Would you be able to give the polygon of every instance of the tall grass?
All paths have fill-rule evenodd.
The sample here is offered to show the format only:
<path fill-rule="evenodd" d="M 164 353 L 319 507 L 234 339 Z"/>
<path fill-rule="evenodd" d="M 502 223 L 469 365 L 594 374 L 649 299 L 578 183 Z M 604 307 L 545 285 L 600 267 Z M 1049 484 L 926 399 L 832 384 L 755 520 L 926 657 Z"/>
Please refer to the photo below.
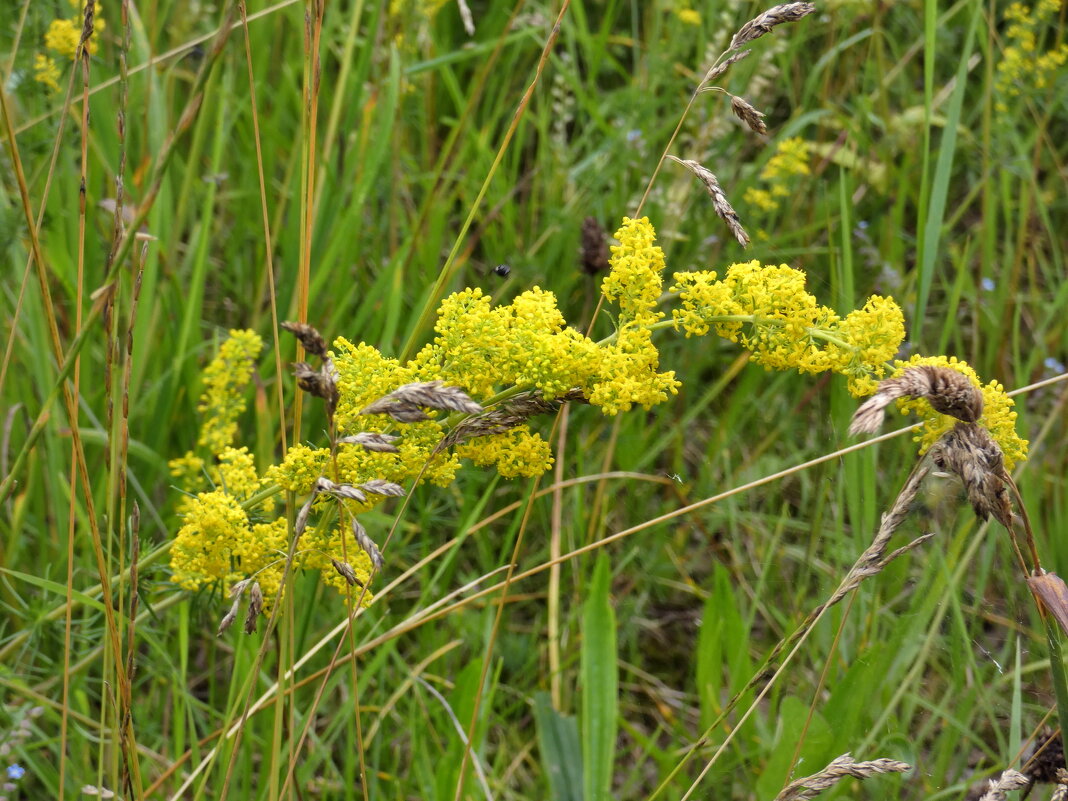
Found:
<path fill-rule="evenodd" d="M 766 372 L 725 340 L 658 336 L 662 362 L 683 384 L 671 402 L 611 418 L 580 404 L 540 423 L 559 463 L 537 483 L 467 469 L 450 488 L 418 487 L 408 505 L 360 517 L 382 539 L 396 522 L 372 606 L 348 626 L 344 598 L 300 571 L 271 635 L 215 634 L 228 587 L 191 594 L 171 583 L 166 551 L 181 523 L 167 463 L 196 442 L 203 367 L 229 328 L 254 328 L 268 343 L 239 433 L 263 467 L 296 442 L 323 442 L 329 423 L 319 404 L 303 402 L 286 365 L 299 355 L 276 322 L 293 318 L 397 356 L 424 342 L 440 296 L 473 285 L 503 301 L 535 285 L 554 291 L 569 322 L 611 334 L 597 308 L 598 282 L 577 265 L 583 218 L 612 230 L 635 209 L 692 92 L 737 28 L 765 7 L 735 2 L 699 7 L 700 24 L 687 22 L 680 3 L 471 3 L 477 32 L 466 35 L 457 4 L 367 2 L 248 7 L 170 2 L 105 2 L 99 50 L 85 65 L 64 59 L 58 95 L 32 79 L 50 21 L 71 15 L 69 5 L 10 1 L 0 21 L 4 114 L 0 217 L 3 323 L 0 555 L 0 740 L 12 798 L 82 797 L 85 786 L 131 798 L 674 798 L 706 796 L 768 799 L 841 754 L 901 759 L 916 770 L 843 786 L 870 797 L 953 798 L 1011 766 L 1057 722 L 1042 624 L 1006 537 L 989 532 L 947 482 L 932 482 L 905 529 L 936 534 L 827 612 L 742 726 L 738 722 L 764 684 L 745 689 L 771 651 L 831 594 L 866 546 L 916 457 L 908 434 L 840 453 L 855 404 L 840 379 Z M 906 308 L 911 350 L 956 355 L 1011 390 L 1067 374 L 1064 66 L 1041 88 L 1022 75 L 1011 95 L 997 81 L 1011 38 L 1003 1 L 821 4 L 816 16 L 762 38 L 723 83 L 767 114 L 768 139 L 747 132 L 717 92 L 698 95 L 671 152 L 712 168 L 754 242 L 743 252 L 690 174 L 667 163 L 644 204 L 672 270 L 718 269 L 749 259 L 804 268 L 813 294 L 843 312 L 878 291 Z M 1017 397 L 1018 429 L 1032 447 L 1017 476 L 1047 569 L 1068 571 L 1065 383 L 1056 381 Z M 782 141 L 807 141 L 811 172 L 786 178 L 775 210 L 745 200 Z M 134 236 L 116 251 L 109 204 L 120 178 Z M 1041 30 L 1043 49 L 1062 43 L 1064 10 Z"/>

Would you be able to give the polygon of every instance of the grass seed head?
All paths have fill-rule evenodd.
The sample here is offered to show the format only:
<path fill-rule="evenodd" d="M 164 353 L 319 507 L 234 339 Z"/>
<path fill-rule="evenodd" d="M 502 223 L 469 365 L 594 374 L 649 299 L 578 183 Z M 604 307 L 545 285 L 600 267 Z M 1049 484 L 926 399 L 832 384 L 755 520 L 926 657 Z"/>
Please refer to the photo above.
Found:
<path fill-rule="evenodd" d="M 381 571 L 384 565 L 384 559 L 379 549 L 356 518 L 352 516 L 351 524 L 354 537 L 359 546 L 370 558 L 375 569 Z"/>
<path fill-rule="evenodd" d="M 749 244 L 750 238 L 742 225 L 738 216 L 726 197 L 715 175 L 701 164 L 693 160 L 682 160 L 670 155 L 669 157 L 686 167 L 704 184 L 712 200 L 714 210 L 724 221 L 739 243 L 743 248 Z"/>
<path fill-rule="evenodd" d="M 802 2 L 796 2 L 774 6 L 743 25 L 733 37 L 728 50 L 734 50 L 742 45 L 765 35 L 778 25 L 799 20 L 815 11 L 814 3 Z"/>
<path fill-rule="evenodd" d="M 340 561 L 331 557 L 331 563 L 334 568 L 346 581 L 351 586 L 355 586 L 364 587 L 363 582 L 357 577 L 353 568 L 349 563 Z"/>
<path fill-rule="evenodd" d="M 705 85 L 717 79 L 727 72 L 731 66 L 745 58 L 751 54 L 752 50 L 744 50 L 732 55 L 721 63 L 714 65 L 706 74 L 701 85 Z"/>
<path fill-rule="evenodd" d="M 887 406 L 894 400 L 904 397 L 925 398 L 936 412 L 951 416 L 965 423 L 973 423 L 981 417 L 983 412 L 983 395 L 964 374 L 949 368 L 923 365 L 906 369 L 900 376 L 882 381 L 876 394 L 863 403 L 854 414 L 849 430 L 850 435 L 862 433 L 874 433 L 882 424 Z"/>
<path fill-rule="evenodd" d="M 838 783 L 842 779 L 848 776 L 860 779 L 865 779 L 879 774 L 900 773 L 912 770 L 910 765 L 900 761 L 883 758 L 867 762 L 857 762 L 847 753 L 835 759 L 822 770 L 812 775 L 795 781 L 788 785 L 776 796 L 775 801 L 803 801 L 814 797 Z"/>
<path fill-rule="evenodd" d="M 325 340 L 315 328 L 305 323 L 295 322 L 281 322 L 281 327 L 295 335 L 307 353 L 323 358 L 327 357 L 327 345 Z"/>
<path fill-rule="evenodd" d="M 609 267 L 610 252 L 607 239 L 607 233 L 595 217 L 589 216 L 583 220 L 581 228 L 580 267 L 588 276 L 607 271 Z"/>
<path fill-rule="evenodd" d="M 258 582 L 253 582 L 249 591 L 249 602 L 244 627 L 246 634 L 256 633 L 258 617 L 263 611 L 263 598 L 262 591 Z"/>
<path fill-rule="evenodd" d="M 361 432 L 354 435 L 347 436 L 339 439 L 337 444 L 359 444 L 367 451 L 375 452 L 398 453 L 399 449 L 392 443 L 399 439 L 398 436 L 372 432 Z"/>
<path fill-rule="evenodd" d="M 940 469 L 958 476 L 963 483 L 967 496 L 977 515 L 984 520 L 992 515 L 1007 528 L 1011 528 L 1012 522 L 1011 502 L 1007 488 L 1003 454 L 999 445 L 984 427 L 970 423 L 957 423 L 930 451 L 931 457 Z"/>
<path fill-rule="evenodd" d="M 761 135 L 767 135 L 767 129 L 764 119 L 765 115 L 759 111 L 746 100 L 737 96 L 731 95 L 731 104 L 732 110 L 736 116 L 740 119 L 754 132 Z"/>
<path fill-rule="evenodd" d="M 1008 768 L 996 779 L 990 779 L 987 791 L 981 796 L 980 801 L 1003 801 L 1008 793 L 1022 788 L 1030 784 L 1030 779 L 1022 773 Z"/>

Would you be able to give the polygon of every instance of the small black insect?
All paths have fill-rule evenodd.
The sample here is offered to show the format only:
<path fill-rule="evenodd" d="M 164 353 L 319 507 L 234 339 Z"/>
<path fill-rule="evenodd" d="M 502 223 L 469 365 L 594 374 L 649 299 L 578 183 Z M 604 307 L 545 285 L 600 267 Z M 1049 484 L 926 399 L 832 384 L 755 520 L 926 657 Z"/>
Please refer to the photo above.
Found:
<path fill-rule="evenodd" d="M 499 264 L 493 269 L 493 273 L 500 277 L 507 277 L 510 273 L 511 269 L 508 264 Z"/>

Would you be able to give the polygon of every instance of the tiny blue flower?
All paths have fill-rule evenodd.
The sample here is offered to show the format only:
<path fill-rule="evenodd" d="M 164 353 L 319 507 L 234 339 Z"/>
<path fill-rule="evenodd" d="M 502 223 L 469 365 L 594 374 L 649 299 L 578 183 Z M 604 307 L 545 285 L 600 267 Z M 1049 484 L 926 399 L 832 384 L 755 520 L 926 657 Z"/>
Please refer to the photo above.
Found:
<path fill-rule="evenodd" d="M 981 285 L 982 289 L 989 292 L 994 290 L 996 286 L 995 282 L 989 277 L 985 277 L 981 279 Z"/>
<path fill-rule="evenodd" d="M 626 137 L 628 142 L 631 143 L 639 142 L 642 138 L 642 131 L 639 129 L 632 129 L 627 132 Z"/>
<path fill-rule="evenodd" d="M 25 774 L 25 769 L 20 765 L 16 763 L 8 766 L 6 772 L 8 778 L 16 781 L 22 778 Z"/>
<path fill-rule="evenodd" d="M 1055 373 L 1062 373 L 1066 371 L 1065 365 L 1053 357 L 1047 357 L 1044 361 L 1044 366 L 1049 370 Z"/>

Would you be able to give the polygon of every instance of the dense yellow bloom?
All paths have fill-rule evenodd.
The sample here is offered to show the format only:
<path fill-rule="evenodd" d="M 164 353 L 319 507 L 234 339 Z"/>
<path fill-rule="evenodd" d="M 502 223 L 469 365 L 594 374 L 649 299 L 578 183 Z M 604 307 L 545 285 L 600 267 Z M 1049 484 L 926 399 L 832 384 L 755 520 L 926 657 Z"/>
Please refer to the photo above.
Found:
<path fill-rule="evenodd" d="M 45 46 L 53 52 L 73 60 L 76 57 L 84 23 L 85 3 L 73 0 L 69 4 L 78 12 L 72 17 L 52 20 L 45 35 Z M 93 20 L 93 30 L 85 45 L 89 54 L 93 55 L 97 52 L 99 33 L 107 27 L 101 14 L 102 4 L 97 0 L 94 5 Z M 45 82 L 40 78 L 36 79 Z"/>
<path fill-rule="evenodd" d="M 780 204 L 769 190 L 750 187 L 743 194 L 743 198 L 744 202 L 751 206 L 766 212 L 776 211 Z"/>
<path fill-rule="evenodd" d="M 665 401 L 680 386 L 673 371 L 660 372 L 653 331 L 674 326 L 688 337 L 715 333 L 752 351 L 752 359 L 769 369 L 840 373 L 855 395 L 869 394 L 888 370 L 919 364 L 946 364 L 979 381 L 967 365 L 940 357 L 890 364 L 905 336 L 902 311 L 892 299 L 872 295 L 863 306 L 841 317 L 805 290 L 806 274 L 787 265 L 765 266 L 756 261 L 731 265 L 721 279 L 715 271 L 677 272 L 671 289 L 680 302 L 668 322 L 662 310 L 665 258 L 649 220 L 624 218 L 601 289 L 605 299 L 617 305 L 614 333 L 597 343 L 567 325 L 553 294 L 535 287 L 496 307 L 478 288 L 459 291 L 440 302 L 434 339 L 405 364 L 368 345 L 337 338 L 331 355 L 339 395 L 334 418 L 340 436 L 370 431 L 396 436 L 394 453 L 367 450 L 359 444 L 341 443 L 333 448 L 296 444 L 260 477 L 248 449 L 231 447 L 262 341 L 251 331 L 234 331 L 205 371 L 199 455 L 191 452 L 171 462 L 172 474 L 191 495 L 180 504 L 184 520 L 171 553 L 175 580 L 187 588 L 256 577 L 266 592 L 277 592 L 289 535 L 285 517 L 273 518 L 273 501 L 249 510 L 249 499 L 281 490 L 307 497 L 319 477 L 355 487 L 378 478 L 411 490 L 418 481 L 450 485 L 465 457 L 479 466 L 492 466 L 503 478 L 534 477 L 552 468 L 550 445 L 526 425 L 483 436 L 471 436 L 450 449 L 441 445 L 465 415 L 431 410 L 427 420 L 401 424 L 384 415 L 362 415 L 364 407 L 410 382 L 439 380 L 462 389 L 486 408 L 533 389 L 550 399 L 575 389 L 607 415 L 641 405 L 647 408 Z M 321 571 L 325 581 L 345 591 L 348 586 L 329 561 L 345 560 L 365 579 L 372 566 L 353 538 L 350 520 L 384 501 L 384 496 L 367 491 L 365 500 L 318 495 L 300 540 L 295 566 Z M 1012 403 L 996 381 L 982 388 L 987 408 L 981 421 L 1001 444 L 1009 466 L 1025 456 L 1027 443 L 1015 436 Z M 901 407 L 925 416 L 924 451 L 953 423 L 919 400 Z M 774 174 L 799 173 L 804 147 L 790 145 Z"/>
<path fill-rule="evenodd" d="M 984 411 L 977 423 L 987 428 L 1004 453 L 1006 469 L 1011 470 L 1016 463 L 1026 459 L 1029 443 L 1016 434 L 1016 413 L 1013 409 L 1014 401 L 1005 394 L 1004 387 L 996 380 L 983 385 L 978 375 L 971 366 L 955 357 L 936 356 L 932 357 L 913 356 L 907 361 L 895 361 L 895 377 L 899 375 L 908 367 L 926 365 L 950 368 L 966 376 L 983 393 Z M 923 419 L 924 425 L 914 439 L 920 443 L 920 454 L 924 453 L 959 421 L 955 418 L 935 412 L 926 399 L 900 399 L 897 404 L 902 413 L 914 413 Z"/>
<path fill-rule="evenodd" d="M 457 447 L 457 455 L 471 459 L 473 463 L 479 466 L 493 466 L 503 478 L 530 477 L 538 476 L 550 469 L 553 463 L 550 446 L 536 433 L 532 433 L 525 424 L 504 433 L 478 438 Z"/>
<path fill-rule="evenodd" d="M 810 169 L 808 163 L 808 145 L 804 139 L 796 137 L 786 139 L 779 143 L 776 152 L 762 169 L 760 177 L 764 180 L 773 182 L 781 179 L 801 175 L 810 175 Z"/>
<path fill-rule="evenodd" d="M 1060 4 L 1057 0 L 1041 0 L 1031 7 L 1021 2 L 1012 3 L 1004 13 L 1004 20 L 1010 23 L 1005 32 L 1006 45 L 997 64 L 997 76 L 995 87 L 1000 96 L 996 103 L 996 108 L 1003 112 L 1008 110 L 1006 99 L 1018 96 L 1027 89 L 1043 90 L 1054 84 L 1059 78 L 1058 73 L 1068 60 L 1068 43 L 1062 43 L 1043 48 L 1043 40 L 1054 27 Z"/>
<path fill-rule="evenodd" d="M 675 12 L 679 20 L 685 24 L 693 26 L 701 26 L 701 16 L 699 12 L 693 9 L 687 8 L 679 9 Z"/>
<path fill-rule="evenodd" d="M 256 333 L 246 330 L 233 330 L 221 347 L 218 355 L 204 370 L 204 390 L 197 410 L 205 414 L 198 443 L 215 455 L 233 443 L 237 429 L 236 420 L 246 407 L 244 391 L 252 377 L 255 361 L 262 348 L 262 340 Z"/>
<path fill-rule="evenodd" d="M 60 75 L 60 71 L 54 59 L 41 53 L 36 53 L 34 63 L 34 80 L 44 85 L 53 93 L 60 91 L 60 86 L 58 82 Z"/>
<path fill-rule="evenodd" d="M 611 247 L 610 271 L 602 283 L 602 293 L 606 299 L 617 302 L 620 308 L 619 321 L 621 325 L 634 321 L 641 324 L 651 324 L 664 316 L 662 312 L 655 311 L 662 289 L 662 273 L 666 266 L 664 254 L 661 248 L 655 245 L 655 231 L 648 218 L 644 217 L 636 220 L 624 217 L 622 225 L 615 235 L 621 244 Z"/>
<path fill-rule="evenodd" d="M 866 394 L 874 388 L 873 379 L 885 375 L 884 363 L 895 355 L 905 335 L 902 311 L 892 299 L 873 295 L 862 308 L 842 318 L 805 291 L 805 273 L 786 266 L 763 266 L 754 261 L 731 266 L 721 281 L 713 271 L 677 273 L 671 291 L 679 293 L 683 308 L 673 311 L 674 326 L 683 329 L 688 337 L 704 335 L 712 327 L 719 336 L 735 341 L 753 353 L 753 360 L 771 369 L 816 373 L 830 370 L 850 377 L 849 389 L 856 395 Z"/>

